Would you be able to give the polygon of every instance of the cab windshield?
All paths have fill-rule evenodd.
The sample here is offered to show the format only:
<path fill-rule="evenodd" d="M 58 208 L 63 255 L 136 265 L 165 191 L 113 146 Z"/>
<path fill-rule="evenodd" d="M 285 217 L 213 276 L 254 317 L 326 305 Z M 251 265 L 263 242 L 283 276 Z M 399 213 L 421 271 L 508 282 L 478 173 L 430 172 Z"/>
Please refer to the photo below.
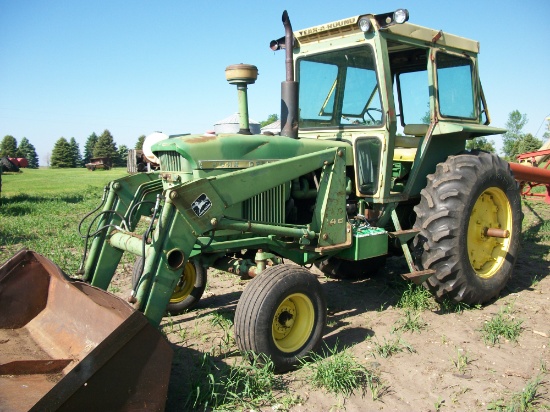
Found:
<path fill-rule="evenodd" d="M 298 74 L 300 85 L 299 99 L 300 109 L 299 124 L 300 128 L 355 126 L 361 127 L 370 126 L 380 126 L 383 122 L 383 112 L 381 108 L 380 97 L 373 52 L 370 46 L 359 47 L 341 50 L 304 57 L 298 61 Z"/>

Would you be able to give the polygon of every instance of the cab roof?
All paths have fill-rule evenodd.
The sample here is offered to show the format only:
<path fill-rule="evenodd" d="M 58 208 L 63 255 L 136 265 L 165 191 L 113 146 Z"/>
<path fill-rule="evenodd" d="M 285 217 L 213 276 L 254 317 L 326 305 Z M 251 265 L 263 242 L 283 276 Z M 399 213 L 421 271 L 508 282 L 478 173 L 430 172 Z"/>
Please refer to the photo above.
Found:
<path fill-rule="evenodd" d="M 360 18 L 368 18 L 371 22 L 371 31 L 390 33 L 395 36 L 432 43 L 442 46 L 446 46 L 474 53 L 479 53 L 480 47 L 477 41 L 446 33 L 441 30 L 432 29 L 406 22 L 401 24 L 392 23 L 388 25 L 383 26 L 383 19 L 393 13 L 375 14 L 363 14 L 308 28 L 294 31 L 294 36 L 299 44 L 303 44 L 315 42 L 320 42 L 325 40 L 344 37 L 362 32 L 358 25 Z"/>

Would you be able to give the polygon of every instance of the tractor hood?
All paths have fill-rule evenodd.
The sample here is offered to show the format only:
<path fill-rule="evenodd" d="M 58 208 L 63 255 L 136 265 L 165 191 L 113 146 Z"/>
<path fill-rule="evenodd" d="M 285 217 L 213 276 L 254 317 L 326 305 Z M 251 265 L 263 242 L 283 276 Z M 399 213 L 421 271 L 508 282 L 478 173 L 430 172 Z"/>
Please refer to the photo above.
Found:
<path fill-rule="evenodd" d="M 349 142 L 330 140 L 296 139 L 283 136 L 250 135 L 246 136 L 238 134 L 221 134 L 217 135 L 206 134 L 198 135 L 172 136 L 153 145 L 152 150 L 161 161 L 161 170 L 184 171 L 183 169 L 236 169 L 254 166 L 276 160 L 285 159 L 334 147 L 349 148 L 346 152 L 346 164 L 351 165 L 353 161 L 352 151 Z M 177 167 L 168 163 L 178 162 L 174 157 L 175 153 L 184 158 L 188 163 L 187 167 L 183 166 Z"/>

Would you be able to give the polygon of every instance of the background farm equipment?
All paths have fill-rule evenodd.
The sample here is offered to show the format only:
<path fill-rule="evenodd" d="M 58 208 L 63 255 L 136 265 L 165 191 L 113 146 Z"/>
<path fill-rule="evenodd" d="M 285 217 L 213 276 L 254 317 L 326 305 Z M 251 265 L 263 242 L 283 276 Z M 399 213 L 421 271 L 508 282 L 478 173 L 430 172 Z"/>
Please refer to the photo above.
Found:
<path fill-rule="evenodd" d="M 511 168 L 516 178 L 520 183 L 520 189 L 522 197 L 542 197 L 546 203 L 550 204 L 550 150 L 547 142 L 540 150 L 521 154 L 517 156 L 518 163 L 511 163 Z M 544 187 L 544 191 L 532 190 L 538 187 Z"/>
<path fill-rule="evenodd" d="M 0 158 L 0 195 L 2 190 L 2 172 L 14 172 L 16 173 L 20 171 L 20 168 L 24 168 L 28 167 L 28 163 L 27 159 L 23 158 L 10 158 L 6 156 Z"/>
<path fill-rule="evenodd" d="M 83 284 L 74 285 L 67 279 L 59 280 L 62 289 L 75 288 L 84 291 L 86 301 L 109 287 L 124 252 L 135 256 L 130 297 L 133 310 L 119 308 L 118 301 L 104 293 L 105 311 L 96 313 L 98 320 L 120 310 L 130 318 L 147 319 L 152 326 L 158 326 L 166 313 L 177 314 L 199 303 L 207 282 L 207 268 L 217 268 L 252 279 L 239 300 L 235 315 L 235 338 L 240 351 L 268 354 L 278 372 L 288 370 L 320 345 L 326 321 L 326 301 L 317 278 L 304 267 L 314 264 L 329 277 L 365 277 L 382 267 L 388 254 L 402 254 L 411 272 L 402 276 L 429 288 L 436 296 L 470 304 L 484 303 L 497 296 L 510 278 L 518 252 L 522 218 L 518 186 L 508 164 L 496 156 L 480 151 L 464 152 L 466 140 L 505 132 L 489 126 L 489 115 L 477 70 L 478 42 L 408 23 L 407 10 L 376 15 L 366 14 L 293 33 L 287 13 L 283 13 L 285 36 L 270 43 L 272 50 L 286 50 L 286 78 L 281 87 L 281 136 L 252 135 L 249 128 L 247 87 L 256 81 L 258 74 L 255 65 L 231 65 L 226 70 L 226 79 L 239 90 L 240 133 L 223 134 L 173 135 L 150 144 L 159 171 L 131 175 L 109 183 L 99 207 L 90 215 L 82 268 Z M 3 269 L 9 279 L 23 279 L 23 268 L 11 265 Z M 98 340 L 101 349 L 118 334 L 116 325 Z M 43 277 L 52 285 L 64 276 L 47 271 Z M 8 325 L 9 330 L 24 327 L 27 320 Z M 429 121 L 417 108 L 429 107 Z M 66 307 L 62 304 L 52 310 L 57 317 Z M 75 323 L 90 323 L 73 314 Z M 21 294 L 15 288 L 8 301 Z M 62 339 L 53 332 L 50 340 Z"/>
<path fill-rule="evenodd" d="M 9 158 L 6 156 L 0 158 L 0 171 L 7 172 L 19 172 L 19 169 L 28 167 L 28 163 L 27 159 L 23 158 Z"/>
<path fill-rule="evenodd" d="M 98 157 L 94 158 L 91 158 L 89 163 L 85 164 L 85 167 L 90 171 L 94 171 L 97 169 L 102 169 L 109 170 L 112 166 L 112 162 L 110 158 L 106 157 Z"/>
<path fill-rule="evenodd" d="M 152 151 L 152 145 L 159 141 L 166 139 L 168 136 L 160 132 L 155 132 L 145 137 L 142 150 L 132 149 L 128 150 L 127 165 L 127 173 L 132 174 L 143 172 L 150 172 L 158 169 L 159 165 L 159 160 Z"/>

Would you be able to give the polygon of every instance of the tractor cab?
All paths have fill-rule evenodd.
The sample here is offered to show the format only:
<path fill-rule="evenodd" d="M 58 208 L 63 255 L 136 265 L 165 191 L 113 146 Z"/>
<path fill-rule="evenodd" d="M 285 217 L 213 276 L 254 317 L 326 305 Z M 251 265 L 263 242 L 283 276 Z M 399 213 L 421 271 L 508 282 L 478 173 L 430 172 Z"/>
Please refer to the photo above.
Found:
<path fill-rule="evenodd" d="M 405 200 L 418 194 L 426 184 L 425 178 L 408 179 L 412 176 L 424 176 L 450 154 L 457 153 L 465 148 L 465 140 L 484 135 L 503 133 L 501 129 L 488 127 L 489 117 L 478 74 L 477 56 L 479 52 L 478 42 L 408 23 L 408 11 L 400 9 L 393 13 L 362 15 L 294 32 L 294 67 L 299 85 L 299 106 L 298 113 L 299 137 L 306 138 L 343 140 L 353 144 L 355 196 L 379 204 Z"/>

